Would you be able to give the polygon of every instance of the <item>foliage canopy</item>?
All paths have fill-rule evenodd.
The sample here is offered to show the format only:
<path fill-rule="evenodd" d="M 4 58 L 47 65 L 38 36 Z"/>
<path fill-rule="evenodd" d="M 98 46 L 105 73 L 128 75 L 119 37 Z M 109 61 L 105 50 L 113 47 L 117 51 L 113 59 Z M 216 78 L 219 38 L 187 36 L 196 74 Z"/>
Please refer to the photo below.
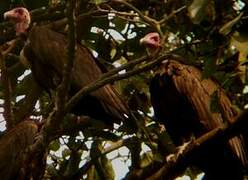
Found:
<path fill-rule="evenodd" d="M 158 169 L 155 165 L 160 164 L 165 155 L 174 152 L 174 147 L 168 136 L 155 121 L 150 104 L 149 83 L 154 74 L 155 68 L 140 72 L 125 78 L 118 77 L 136 68 L 141 68 L 151 61 L 167 53 L 183 56 L 187 63 L 202 69 L 205 78 L 211 77 L 223 87 L 237 109 L 241 111 L 247 107 L 248 97 L 247 88 L 248 81 L 246 68 L 248 39 L 247 34 L 248 0 L 220 0 L 216 1 L 206 0 L 197 1 L 161 0 L 78 0 L 76 4 L 76 16 L 81 17 L 81 21 L 76 26 L 78 34 L 77 39 L 92 51 L 104 68 L 108 71 L 120 66 L 137 61 L 137 63 L 114 73 L 115 77 L 110 81 L 119 91 L 134 113 L 139 114 L 142 124 L 146 130 L 129 136 L 127 127 L 117 126 L 112 130 L 106 130 L 104 125 L 100 122 L 83 117 L 79 118 L 67 113 L 60 121 L 59 127 L 48 129 L 43 149 L 39 153 L 46 158 L 36 169 L 45 168 L 44 174 L 38 174 L 45 179 L 53 177 L 58 179 L 73 178 L 101 179 L 103 177 L 107 179 L 121 179 L 115 172 L 116 168 L 110 163 L 120 158 L 129 166 L 129 175 L 152 174 Z M 54 103 L 46 92 L 42 92 L 33 81 L 30 73 L 19 63 L 19 54 L 24 43 L 17 44 L 10 53 L 4 54 L 4 50 L 9 47 L 9 41 L 15 38 L 12 25 L 7 22 L 1 22 L 0 27 L 1 59 L 1 73 L 0 96 L 3 109 L 2 116 L 4 120 L 2 125 L 6 124 L 8 130 L 13 127 L 13 131 L 3 131 L 2 140 L 6 133 L 17 134 L 20 139 L 13 138 L 8 142 L 0 140 L 0 144 L 10 148 L 0 153 L 0 160 L 2 153 L 14 154 L 18 150 L 9 145 L 13 142 L 21 142 L 18 147 L 23 149 L 30 144 L 39 129 L 34 125 L 17 125 L 27 119 L 36 119 L 36 122 L 42 122 L 41 127 L 51 115 L 53 111 Z M 31 10 L 33 22 L 39 25 L 44 25 L 57 22 L 62 22 L 66 15 L 65 13 L 67 0 L 41 0 L 37 1 L 19 0 L 0 1 L 0 10 L 1 14 L 13 7 L 24 6 Z M 139 40 L 148 33 L 156 31 L 162 36 L 162 50 L 153 57 L 140 45 Z M 7 161 L 0 163 L 0 167 L 11 166 L 18 168 L 20 164 L 13 162 L 9 166 Z M 213 93 L 212 111 L 218 111 L 218 103 Z M 189 170 L 184 172 L 193 177 L 200 171 Z M 29 134 L 21 133 L 20 127 L 27 127 Z M 59 31 L 68 32 L 68 27 L 63 26 Z M 115 151 L 116 156 L 112 157 L 107 153 Z M 144 132 L 148 132 L 153 138 L 148 138 Z M 126 147 L 125 152 L 121 152 L 124 146 Z M 35 153 L 38 147 L 33 147 Z"/>

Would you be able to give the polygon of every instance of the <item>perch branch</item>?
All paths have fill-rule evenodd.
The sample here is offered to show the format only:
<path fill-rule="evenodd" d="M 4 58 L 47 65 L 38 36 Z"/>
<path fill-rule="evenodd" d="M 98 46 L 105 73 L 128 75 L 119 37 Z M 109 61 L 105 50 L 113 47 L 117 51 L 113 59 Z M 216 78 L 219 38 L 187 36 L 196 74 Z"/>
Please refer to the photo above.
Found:
<path fill-rule="evenodd" d="M 187 147 L 183 153 L 178 156 L 176 154 L 177 158 L 176 161 L 164 164 L 159 170 L 149 177 L 146 179 L 149 180 L 161 179 L 162 176 L 165 179 L 171 179 L 175 178 L 178 174 L 178 172 L 180 172 L 184 169 L 186 169 L 193 155 L 202 150 L 200 148 L 207 144 L 214 141 L 218 141 L 220 142 L 227 141 L 231 138 L 241 133 L 246 131 L 248 124 L 248 110 L 245 110 L 236 120 L 228 126 L 222 126 L 215 129 L 209 132 L 198 138 L 192 143 Z"/>
<path fill-rule="evenodd" d="M 174 56 L 175 57 L 174 55 L 169 54 L 165 54 L 152 61 L 151 61 L 140 67 L 133 70 L 127 71 L 126 73 L 122 74 L 115 74 L 111 76 L 107 76 L 103 75 L 104 77 L 105 78 L 100 78 L 94 82 L 83 88 L 72 97 L 66 105 L 66 111 L 70 110 L 82 97 L 102 87 L 107 84 L 124 79 L 125 79 L 134 75 L 147 71 L 152 69 L 163 61 Z M 112 72 L 109 72 L 109 74 L 112 74 Z"/>

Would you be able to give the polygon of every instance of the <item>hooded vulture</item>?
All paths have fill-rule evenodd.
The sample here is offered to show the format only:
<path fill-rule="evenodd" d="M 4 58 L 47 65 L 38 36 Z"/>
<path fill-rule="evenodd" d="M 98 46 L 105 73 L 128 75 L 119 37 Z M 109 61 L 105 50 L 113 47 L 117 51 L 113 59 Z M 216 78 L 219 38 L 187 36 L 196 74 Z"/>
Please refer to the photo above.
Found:
<path fill-rule="evenodd" d="M 150 83 L 151 102 L 154 109 L 156 119 L 165 125 L 166 130 L 177 147 L 192 137 L 198 137 L 215 128 L 219 127 L 223 124 L 233 122 L 238 113 L 234 110 L 230 101 L 221 87 L 214 81 L 210 79 L 203 79 L 202 74 L 200 70 L 192 66 L 184 64 L 175 60 L 167 60 L 159 68 L 159 70 L 152 79 Z M 247 154 L 242 136 L 232 138 L 228 143 L 216 142 L 209 146 L 198 155 L 196 155 L 193 164 L 197 166 L 205 172 L 205 179 L 242 179 L 242 164 L 247 168 Z M 153 51 L 160 47 L 160 38 L 158 33 L 149 33 L 139 41 L 143 44 L 151 51 Z M 212 112 L 211 103 L 215 96 L 218 100 L 219 111 Z"/>
<path fill-rule="evenodd" d="M 65 35 L 45 27 L 39 26 L 29 27 L 31 19 L 30 14 L 26 8 L 20 7 L 4 13 L 4 18 L 12 21 L 15 25 L 16 35 L 26 39 L 26 43 L 20 54 L 21 60 L 25 64 L 29 64 L 31 68 L 34 78 L 39 85 L 45 90 L 49 92 L 56 89 L 60 83 L 62 78 L 64 65 L 67 60 L 67 56 L 66 52 L 68 41 Z M 111 85 L 106 85 L 84 97 L 70 110 L 77 115 L 86 115 L 96 119 L 104 121 L 107 125 L 113 122 L 119 122 L 126 119 L 126 117 L 129 113 L 125 104 L 122 100 L 119 95 Z M 71 80 L 69 94 L 69 98 L 82 88 L 100 78 L 103 72 L 97 61 L 92 55 L 88 49 L 79 43 L 77 43 L 77 47 L 74 64 L 71 73 Z"/>

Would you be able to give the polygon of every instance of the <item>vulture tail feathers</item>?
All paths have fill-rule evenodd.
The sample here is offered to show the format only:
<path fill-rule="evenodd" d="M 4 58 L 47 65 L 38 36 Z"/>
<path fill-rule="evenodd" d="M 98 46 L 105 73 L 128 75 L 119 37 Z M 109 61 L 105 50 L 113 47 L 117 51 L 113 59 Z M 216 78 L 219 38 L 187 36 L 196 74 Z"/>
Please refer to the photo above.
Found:
<path fill-rule="evenodd" d="M 48 91 L 53 90 L 60 84 L 64 65 L 67 61 L 67 46 L 68 42 L 67 37 L 62 34 L 41 26 L 35 26 L 30 30 L 27 41 L 27 45 L 24 48 L 24 53 L 31 65 L 32 72 L 36 80 L 41 87 Z M 78 114 L 87 115 L 93 118 L 101 120 L 107 123 L 119 122 L 125 120 L 126 118 L 125 114 L 128 115 L 129 111 L 125 103 L 111 85 L 106 85 L 100 88 L 81 99 L 79 103 L 72 109 L 72 113 Z M 73 96 L 78 91 L 84 87 L 96 81 L 102 76 L 103 72 L 97 63 L 96 60 L 89 51 L 90 50 L 77 42 L 77 49 L 75 55 L 74 65 L 71 72 L 71 86 L 69 94 L 69 97 Z"/>

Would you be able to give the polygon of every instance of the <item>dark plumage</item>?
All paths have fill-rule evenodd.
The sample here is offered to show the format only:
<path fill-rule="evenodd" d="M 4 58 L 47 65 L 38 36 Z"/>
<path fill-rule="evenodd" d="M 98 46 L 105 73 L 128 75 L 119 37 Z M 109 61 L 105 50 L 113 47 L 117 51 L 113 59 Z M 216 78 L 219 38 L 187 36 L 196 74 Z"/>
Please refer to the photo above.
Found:
<path fill-rule="evenodd" d="M 16 24 L 17 35 L 24 35 L 27 37 L 26 44 L 21 55 L 23 62 L 26 61 L 30 64 L 33 75 L 38 84 L 45 90 L 49 92 L 54 89 L 60 84 L 62 76 L 64 64 L 67 62 L 67 38 L 62 34 L 41 26 L 35 26 L 28 31 L 27 30 L 28 26 L 18 25 L 19 22 L 25 22 L 25 17 L 29 16 L 28 11 L 24 8 L 17 8 L 5 13 L 5 17 L 15 22 Z M 126 119 L 125 114 L 129 113 L 125 104 L 119 96 L 119 95 L 111 85 L 105 85 L 105 86 L 97 90 L 82 98 L 78 104 L 72 109 L 72 112 L 78 115 L 87 115 L 93 118 L 101 120 L 109 124 L 113 122 L 119 122 Z M 71 75 L 71 83 L 69 93 L 69 97 L 73 96 L 77 91 L 101 77 L 103 73 L 98 65 L 96 60 L 92 55 L 87 48 L 78 43 L 77 44 L 77 49 L 75 55 L 75 60 Z M 25 31 L 21 28 L 17 28 L 18 27 L 25 27 Z M 26 20 L 26 22 L 30 22 Z"/>
<path fill-rule="evenodd" d="M 24 49 L 24 54 L 30 63 L 32 71 L 37 82 L 46 90 L 55 89 L 59 85 L 62 76 L 63 66 L 67 59 L 66 53 L 67 41 L 64 35 L 42 27 L 33 27 L 29 33 L 28 42 Z M 72 108 L 74 113 L 88 115 L 94 118 L 106 121 L 117 121 L 124 120 L 124 113 L 128 113 L 126 107 L 118 94 L 111 85 L 107 85 L 83 98 L 76 107 Z M 77 44 L 76 58 L 74 64 L 71 74 L 72 80 L 70 90 L 70 95 L 74 95 L 78 91 L 85 86 L 95 81 L 102 76 L 102 72 L 95 59 L 87 48 L 79 44 Z"/>
<path fill-rule="evenodd" d="M 190 136 L 198 137 L 209 131 L 226 123 L 229 123 L 234 121 L 238 114 L 233 108 L 231 103 L 225 93 L 217 83 L 210 79 L 203 79 L 201 71 L 193 66 L 183 64 L 174 60 L 168 60 L 162 64 L 159 70 L 151 81 L 150 86 L 151 102 L 154 109 L 155 115 L 158 120 L 165 125 L 166 129 L 174 142 L 177 146 L 182 145 L 183 142 L 190 140 Z M 202 169 L 206 174 L 205 179 L 242 179 L 243 173 L 242 163 L 247 167 L 247 152 L 241 135 L 237 137 L 233 138 L 227 143 L 215 142 L 205 148 L 198 154 L 197 154 L 192 162 L 193 165 L 196 165 Z M 214 95 L 216 94 L 218 105 L 218 112 L 213 112 L 211 109 L 211 105 Z M 160 36 L 157 34 L 152 33 L 141 39 L 144 44 L 149 44 L 149 39 L 153 36 Z M 153 39 L 153 48 L 154 46 L 154 37 Z"/>
<path fill-rule="evenodd" d="M 211 130 L 222 125 L 224 123 L 228 123 L 233 121 L 237 114 L 232 107 L 230 102 L 224 93 L 216 83 L 209 79 L 203 79 L 200 71 L 194 67 L 182 64 L 172 60 L 171 60 L 162 66 L 162 73 L 156 74 L 151 82 L 150 87 L 151 99 L 157 119 L 164 123 L 174 143 L 178 146 L 184 142 L 190 140 L 190 136 L 198 137 Z M 246 164 L 247 162 L 246 152 L 241 137 L 235 137 L 229 141 L 229 144 L 217 142 L 209 146 L 198 155 L 196 157 L 193 163 L 207 173 L 206 179 L 233 178 L 238 179 L 242 179 L 242 166 L 236 155 Z M 212 112 L 210 108 L 212 94 L 218 90 L 220 107 L 224 113 Z M 211 149 L 208 147 L 214 147 Z"/>

